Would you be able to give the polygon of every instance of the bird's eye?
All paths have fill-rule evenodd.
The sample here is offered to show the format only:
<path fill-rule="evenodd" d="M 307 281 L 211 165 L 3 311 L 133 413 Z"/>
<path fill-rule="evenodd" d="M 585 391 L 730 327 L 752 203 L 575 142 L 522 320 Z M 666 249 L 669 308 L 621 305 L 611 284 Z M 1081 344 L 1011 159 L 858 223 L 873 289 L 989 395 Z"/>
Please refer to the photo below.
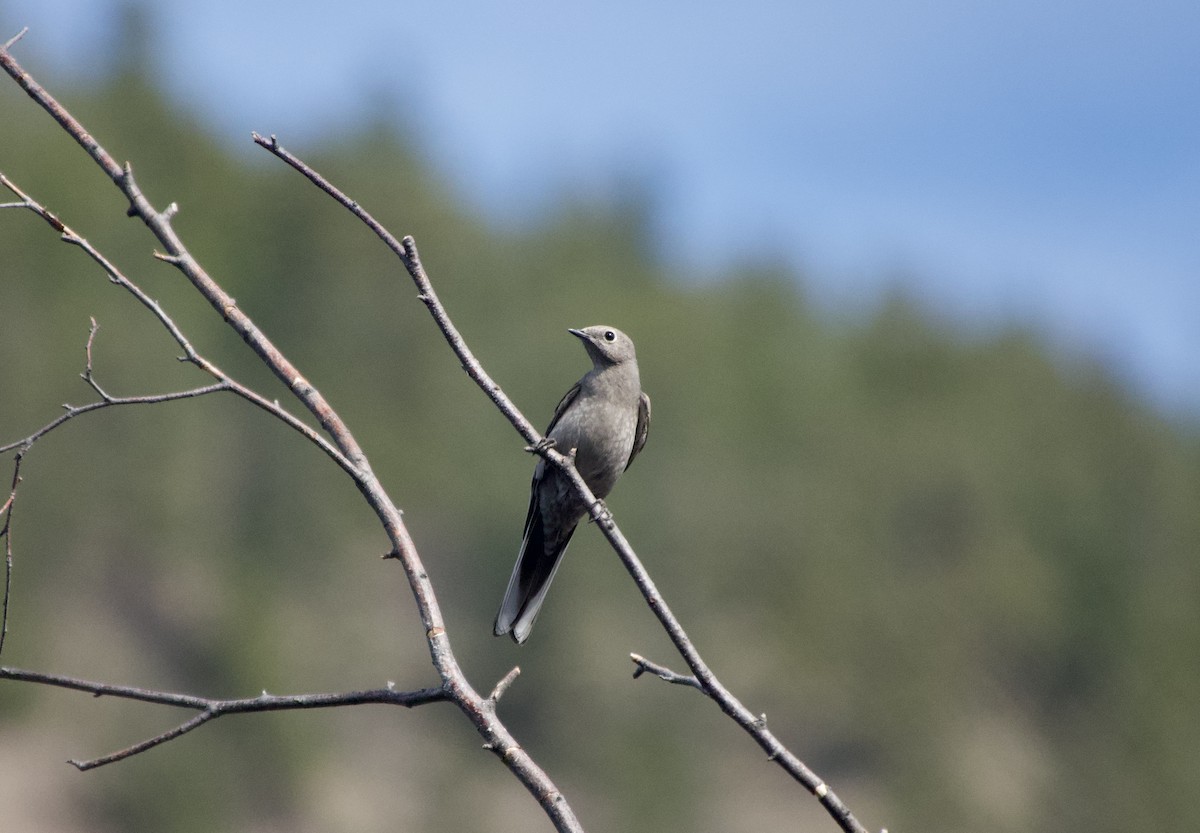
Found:
<path fill-rule="evenodd" d="M 611 342 L 615 341 L 616 337 L 614 331 L 610 330 L 606 330 L 604 334 L 605 341 Z"/>

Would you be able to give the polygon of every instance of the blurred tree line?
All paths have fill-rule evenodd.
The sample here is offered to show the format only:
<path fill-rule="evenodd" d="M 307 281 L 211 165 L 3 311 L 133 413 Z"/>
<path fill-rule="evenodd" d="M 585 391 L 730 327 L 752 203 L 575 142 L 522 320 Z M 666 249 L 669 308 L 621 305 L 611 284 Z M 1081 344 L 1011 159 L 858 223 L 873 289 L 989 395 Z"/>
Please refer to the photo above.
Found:
<path fill-rule="evenodd" d="M 609 201 L 565 198 L 537 222 L 501 227 L 472 211 L 430 167 L 398 115 L 382 108 L 374 122 L 332 133 L 322 147 L 293 147 L 399 234 L 414 234 L 442 299 L 489 371 L 537 424 L 588 364 L 566 327 L 611 322 L 633 335 L 656 418 L 648 448 L 608 503 L 714 671 L 873 827 L 929 831 L 1106 831 L 1200 827 L 1200 670 L 1200 447 L 1194 427 L 1172 423 L 1130 395 L 1096 364 L 1053 356 L 1036 333 L 1016 327 L 979 334 L 952 329 L 897 295 L 864 316 L 836 316 L 805 301 L 803 277 L 764 260 L 701 283 L 685 280 L 654 253 L 652 201 L 636 187 Z M 532 463 L 515 434 L 458 369 L 398 262 L 349 215 L 267 154 L 225 146 L 157 90 L 146 64 L 130 59 L 84 87 L 23 58 L 114 155 L 129 160 L 154 204 L 180 203 L 176 228 L 197 257 L 343 414 L 406 516 L 440 594 L 457 654 L 478 688 L 486 689 L 515 663 L 525 672 L 500 707 L 509 726 L 560 784 L 590 830 L 834 830 L 833 822 L 703 697 L 650 679 L 631 680 L 630 650 L 681 668 L 615 557 L 590 529 L 578 536 L 531 642 L 521 650 L 489 633 L 519 539 Z M 71 422 L 29 453 L 16 512 L 14 586 L 4 663 L 115 682 L 222 696 L 432 684 L 433 677 L 405 583 L 349 480 L 297 436 L 230 396 L 107 411 Z M 146 755 L 84 775 L 61 763 L 125 746 L 182 719 L 170 710 L 9 683 L 0 687 L 0 800 L 11 831 L 517 831 L 550 829 L 534 803 L 449 708 L 345 710 L 227 718 Z M 94 350 L 98 380 L 115 395 L 177 390 L 204 382 L 144 311 L 29 212 L 0 211 L 0 443 L 18 439 L 91 393 L 78 378 L 90 315 L 101 325 Z M 150 258 L 153 243 L 102 173 L 7 79 L 0 87 L 0 169 L 100 248 L 167 308 L 201 352 L 272 398 L 287 395 L 173 269 Z"/>

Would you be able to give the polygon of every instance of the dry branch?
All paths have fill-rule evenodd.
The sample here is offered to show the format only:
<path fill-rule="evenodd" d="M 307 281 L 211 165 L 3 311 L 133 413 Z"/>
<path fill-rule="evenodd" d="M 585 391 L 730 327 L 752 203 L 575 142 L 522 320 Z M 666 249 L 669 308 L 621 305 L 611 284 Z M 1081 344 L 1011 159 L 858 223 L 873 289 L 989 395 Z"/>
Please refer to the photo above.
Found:
<path fill-rule="evenodd" d="M 106 684 L 69 677 L 0 666 L 0 678 L 55 686 L 89 693 L 97 697 L 106 696 L 191 709 L 199 712 L 194 717 L 167 731 L 134 745 L 108 755 L 94 759 L 68 761 L 79 770 L 84 771 L 124 759 L 176 738 L 209 721 L 225 715 L 269 711 L 326 708 L 374 703 L 398 705 L 410 708 L 430 703 L 447 701 L 448 696 L 442 687 L 428 688 L 412 691 L 396 691 L 392 685 L 379 689 L 333 693 L 316 693 L 293 695 L 272 695 L 264 691 L 257 698 L 221 699 L 132 687 Z"/>
<path fill-rule="evenodd" d="M 856 819 L 839 797 L 767 728 L 765 715 L 754 715 L 713 674 L 666 603 L 649 574 L 603 503 L 596 499 L 569 457 L 555 450 L 529 422 L 474 356 L 442 305 L 421 262 L 414 239 L 410 235 L 400 241 L 362 207 L 307 164 L 281 146 L 274 135 L 268 139 L 254 133 L 254 141 L 287 163 L 358 217 L 401 259 L 425 304 L 463 368 L 528 443 L 528 448 L 559 468 L 568 477 L 596 523 L 629 572 L 646 601 L 694 675 L 695 684 L 755 740 L 768 756 L 815 796 L 845 833 L 867 833 L 866 828 Z M 654 673 L 673 682 L 684 682 L 683 676 L 662 668 L 666 674 Z"/>
<path fill-rule="evenodd" d="M 141 219 L 167 251 L 156 256 L 178 269 L 319 422 L 328 439 L 262 396 L 236 383 L 197 354 L 161 310 L 80 237 L 5 181 L 23 201 L 9 205 L 31 209 L 60 231 L 65 241 L 79 246 L 159 318 L 185 350 L 184 358 L 219 380 L 216 386 L 167 396 L 175 398 L 227 389 L 271 413 L 323 449 L 354 481 L 391 538 L 394 557 L 401 562 L 417 604 L 432 661 L 442 683 L 438 687 L 395 695 L 411 705 L 443 699 L 454 703 L 472 721 L 486 743 L 532 793 L 559 830 L 581 830 L 575 816 L 553 783 L 521 748 L 495 714 L 496 702 L 516 677 L 516 668 L 497 684 L 487 698 L 473 689 L 455 660 L 434 591 L 400 513 L 377 480 L 354 436 L 317 389 L 310 384 L 189 253 L 170 225 L 177 206 L 158 212 L 138 189 L 130 165 L 119 165 L 89 133 L 13 59 L 8 50 L 17 37 L 0 49 L 0 64 L 91 156 L 130 201 L 129 213 Z M 607 509 L 592 494 L 568 457 L 542 443 L 540 434 L 483 369 L 441 305 L 411 237 L 397 239 L 358 204 L 277 143 L 254 134 L 254 140 L 291 165 L 368 225 L 403 263 L 438 326 L 465 370 L 535 452 L 567 475 L 693 674 L 689 677 L 635 655 L 636 676 L 646 670 L 667 681 L 699 688 L 761 745 L 768 757 L 817 797 L 835 821 L 846 833 L 867 833 L 838 797 L 767 729 L 764 715 L 754 715 L 719 681 L 697 651 Z M 378 692 L 222 701 L 115 687 L 97 691 L 98 684 L 0 668 L 0 676 L 164 703 L 176 697 L 189 699 L 170 703 L 197 709 L 199 714 L 167 733 L 87 765 L 117 760 L 168 740 L 222 714 L 280 708 L 307 708 L 349 704 L 345 698 Z M 90 339 L 85 379 L 103 398 L 86 409 L 126 403 L 105 393 L 91 378 Z M 4 533 L 10 543 L 12 501 L 10 497 Z M 72 415 L 69 411 L 34 437 L 42 436 Z M 400 702 L 390 698 L 355 702 Z M 22 446 L 28 439 L 0 449 Z"/>
<path fill-rule="evenodd" d="M 3 595 L 0 607 L 0 654 L 2 654 L 8 628 L 8 620 L 9 604 L 12 581 L 13 562 L 12 535 L 12 518 L 18 487 L 21 481 L 20 468 L 22 456 L 18 454 L 14 464 L 14 468 L 9 496 L 5 502 L 0 508 L 0 513 L 4 518 L 4 523 L 0 530 L 0 537 L 4 538 L 5 548 L 5 565 Z"/>
<path fill-rule="evenodd" d="M 380 521 L 391 542 L 395 558 L 401 563 L 415 600 L 432 662 L 440 680 L 439 697 L 455 704 L 484 738 L 484 747 L 494 752 L 534 797 L 559 831 L 583 831 L 571 807 L 554 783 L 518 743 L 495 713 L 496 700 L 515 676 L 511 673 L 494 688 L 491 698 L 485 698 L 474 689 L 455 659 L 434 589 L 399 510 L 376 478 L 363 452 L 347 426 L 320 393 L 277 348 L 191 255 L 170 223 L 178 210 L 174 203 L 163 211 L 157 211 L 137 186 L 130 164 L 119 165 L 97 140 L 14 59 L 9 50 L 16 37 L 0 49 L 0 66 L 89 154 L 129 201 L 128 215 L 140 218 L 166 251 L 155 256 L 176 267 L 317 420 L 324 436 L 268 399 L 235 382 L 196 353 L 169 320 L 165 312 L 127 280 L 117 280 L 118 271 L 58 220 L 23 194 L 15 206 L 31 209 L 63 234 L 63 240 L 80 246 L 104 268 L 109 278 L 129 291 L 164 324 L 184 349 L 186 359 L 228 385 L 228 389 L 291 426 L 332 458 L 351 478 Z M 185 725 L 183 732 L 208 720 L 206 711 Z M 62 424 L 62 417 L 38 436 Z M 178 728 L 162 742 L 183 733 Z M 139 745 L 129 755 L 149 746 Z M 20 441 L 6 448 L 22 446 Z M 49 682 L 27 678 L 31 682 Z"/>

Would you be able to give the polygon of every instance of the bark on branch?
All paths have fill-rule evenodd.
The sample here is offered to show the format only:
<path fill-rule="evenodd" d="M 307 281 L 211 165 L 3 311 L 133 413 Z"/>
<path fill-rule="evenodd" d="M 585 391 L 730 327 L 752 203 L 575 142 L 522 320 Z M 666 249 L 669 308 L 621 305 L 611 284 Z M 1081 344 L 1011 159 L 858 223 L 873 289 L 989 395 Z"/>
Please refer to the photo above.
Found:
<path fill-rule="evenodd" d="M 695 687 L 700 689 L 753 738 L 772 760 L 815 796 L 845 833 L 868 833 L 829 786 L 812 771 L 767 728 L 765 715 L 755 715 L 719 681 L 698 652 L 604 504 L 596 499 L 569 457 L 540 442 L 542 437 L 474 356 L 442 305 L 421 262 L 415 242 L 410 235 L 399 240 L 357 202 L 349 197 L 306 163 L 282 147 L 274 136 L 266 138 L 254 133 L 253 140 L 294 168 L 365 223 L 402 261 L 430 313 L 467 374 L 505 416 L 533 451 L 564 472 L 589 510 L 590 515 L 609 542 L 693 674 Z M 684 677 L 654 664 L 644 664 L 643 669 L 661 668 L 665 673 L 654 673 L 673 682 L 685 682 Z"/>
<path fill-rule="evenodd" d="M 65 241 L 79 246 L 104 269 L 110 279 L 131 293 L 159 319 L 184 350 L 184 358 L 217 379 L 220 389 L 228 389 L 270 413 L 314 443 L 348 474 L 376 515 L 392 543 L 394 555 L 403 568 L 416 604 L 433 665 L 439 678 L 438 697 L 454 703 L 484 738 L 484 747 L 494 752 L 534 797 L 559 831 L 583 831 L 572 809 L 555 784 L 518 743 L 496 714 L 496 701 L 515 675 L 510 673 L 486 698 L 474 689 L 455 658 L 434 589 L 399 510 L 379 482 L 349 428 L 320 393 L 279 350 L 190 253 L 171 225 L 178 208 L 174 203 L 159 212 L 141 192 L 129 164 L 120 165 L 86 129 L 14 59 L 9 49 L 20 36 L 0 47 L 0 67 L 86 151 L 129 201 L 128 213 L 142 221 L 165 250 L 155 256 L 176 267 L 316 419 L 323 433 L 317 432 L 272 401 L 237 383 L 197 353 L 162 309 L 55 216 L 18 191 L 20 202 L 10 205 L 34 211 L 60 233 Z M 62 416 L 33 437 L 4 447 L 17 450 L 17 465 L 31 443 L 65 421 Z M 160 744 L 213 718 L 207 709 Z M 6 505 L 5 541 L 11 541 L 11 499 Z M 115 404 L 100 390 L 102 400 L 87 410 Z M 52 683 L 27 677 L 28 682 Z"/>
<path fill-rule="evenodd" d="M 185 708 L 198 712 L 195 716 L 171 729 L 139 743 L 105 756 L 86 760 L 69 760 L 77 769 L 84 771 L 127 758 L 174 739 L 210 721 L 228 714 L 339 707 L 376 703 L 399 705 L 409 708 L 450 699 L 441 687 L 399 692 L 392 685 L 379 689 L 333 693 L 314 693 L 294 695 L 272 695 L 264 691 L 259 697 L 236 699 L 207 698 L 194 695 L 107 684 L 64 676 L 0 666 L 0 678 L 55 686 L 89 693 L 97 697 L 106 696 Z"/>
<path fill-rule="evenodd" d="M 129 164 L 120 165 L 71 115 L 14 60 L 9 51 L 20 35 L 0 48 L 0 66 L 81 145 L 129 201 L 129 214 L 141 219 L 165 250 L 155 256 L 176 267 L 317 420 L 320 433 L 270 400 L 236 382 L 196 352 L 166 313 L 79 235 L 5 179 L 2 183 L 20 199 L 6 206 L 31 210 L 59 232 L 64 241 L 80 247 L 108 276 L 154 314 L 185 352 L 182 358 L 215 379 L 215 384 L 155 397 L 110 397 L 92 376 L 91 347 L 96 328 L 89 335 L 84 379 L 101 398 L 98 402 L 72 409 L 26 439 L 0 447 L 0 452 L 17 450 L 12 492 L 0 509 L 6 520 L 1 530 L 11 566 L 11 523 L 21 459 L 36 440 L 73 417 L 104 406 L 151 403 L 230 391 L 276 417 L 314 443 L 349 475 L 384 527 L 414 596 L 439 686 L 409 692 L 375 691 L 221 700 L 116 686 L 0 667 L 0 677 L 190 708 L 199 713 L 172 730 L 104 758 L 74 763 L 82 769 L 121 759 L 170 740 L 223 714 L 381 702 L 410 706 L 439 701 L 453 702 L 476 727 L 485 743 L 531 792 L 560 832 L 582 829 L 557 787 L 519 745 L 496 715 L 496 703 L 518 674 L 515 668 L 484 697 L 473 688 L 455 659 L 436 595 L 400 512 L 380 484 L 352 433 L 318 390 L 291 363 L 193 257 L 173 229 L 172 220 L 179 208 L 173 203 L 160 212 L 141 193 Z M 690 677 L 633 654 L 636 677 L 647 671 L 666 681 L 698 688 L 751 736 L 772 760 L 815 796 L 846 833 L 867 833 L 834 792 L 768 730 L 765 715 L 755 715 L 720 682 L 692 643 L 610 513 L 596 500 L 568 457 L 538 442 L 543 438 L 475 358 L 439 300 L 411 237 L 398 239 L 364 209 L 274 140 L 254 134 L 254 140 L 297 170 L 363 221 L 400 259 L 436 323 L 464 369 L 532 449 L 567 475 L 691 672 Z"/>

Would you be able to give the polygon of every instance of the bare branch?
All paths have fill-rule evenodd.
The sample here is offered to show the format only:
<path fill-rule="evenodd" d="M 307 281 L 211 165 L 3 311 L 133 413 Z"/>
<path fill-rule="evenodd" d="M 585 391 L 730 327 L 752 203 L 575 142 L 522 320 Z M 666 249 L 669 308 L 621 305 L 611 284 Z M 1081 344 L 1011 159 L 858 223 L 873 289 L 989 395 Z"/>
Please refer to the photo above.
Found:
<path fill-rule="evenodd" d="M 89 760 L 73 760 L 69 762 L 82 771 L 122 760 L 176 738 L 209 721 L 228 714 L 304 709 L 327 708 L 375 703 L 397 705 L 409 708 L 450 699 L 442 687 L 397 692 L 391 685 L 381 689 L 333 693 L 290 695 L 271 695 L 264 691 L 259 697 L 239 699 L 218 699 L 178 693 L 106 684 L 69 677 L 0 666 L 0 678 L 61 687 L 89 693 L 95 696 L 106 696 L 191 709 L 200 712 L 196 716 L 167 731 L 134 745 L 105 756 Z"/>
<path fill-rule="evenodd" d="M 230 390 L 230 385 L 225 381 L 193 389 L 163 394 L 122 397 L 112 396 L 100 390 L 103 399 L 80 406 L 73 406 L 65 402 L 63 406 L 66 412 L 25 439 L 0 447 L 0 453 L 22 446 L 27 448 L 35 441 L 70 419 L 79 415 L 110 406 L 141 404 L 155 404 L 197 397 L 209 394 Z"/>
<path fill-rule="evenodd" d="M 152 299 L 83 237 L 68 227 L 54 214 L 29 196 L 1 173 L 0 183 L 21 198 L 21 202 L 7 205 L 30 210 L 59 232 L 63 241 L 78 247 L 103 269 L 111 282 L 129 292 L 158 319 L 184 352 L 182 359 L 196 366 L 218 380 L 216 385 L 196 389 L 190 393 L 170 395 L 166 398 L 144 397 L 114 398 L 105 393 L 94 380 L 91 371 L 91 345 L 98 327 L 93 320 L 86 351 L 87 364 L 83 378 L 105 401 L 74 409 L 66 405 L 69 412 L 40 433 L 45 433 L 68 419 L 109 404 L 144 404 L 226 390 L 246 400 L 281 420 L 320 448 L 346 471 L 355 475 L 357 471 L 346 455 L 308 425 L 280 406 L 277 401 L 271 401 L 233 379 L 213 363 L 196 351 L 180 329 L 158 303 Z M 0 447 L 0 453 L 18 446 L 19 442 Z"/>
<path fill-rule="evenodd" d="M 4 49 L 0 49 L 0 66 L 80 144 L 114 182 L 130 201 L 129 213 L 142 219 L 169 254 L 160 256 L 180 269 L 202 295 L 314 415 L 335 440 L 336 448 L 306 425 L 264 398 L 239 385 L 234 385 L 236 393 L 277 416 L 318 445 L 353 477 L 359 475 L 366 465 L 365 457 L 341 421 L 318 392 L 278 350 L 237 306 L 236 301 L 218 286 L 186 249 L 169 223 L 179 209 L 174 203 L 161 213 L 153 207 L 136 184 L 130 164 L 119 165 L 89 132 Z M 23 199 L 23 206 L 32 209 L 63 234 L 64 241 L 79 245 L 82 239 L 49 212 L 28 198 L 5 179 L 3 184 Z M 177 329 L 168 323 L 157 304 L 142 292 L 131 290 L 139 300 L 154 312 L 178 341 Z M 85 247 L 116 283 L 121 283 L 108 261 L 96 257 L 90 247 Z M 202 368 L 221 378 L 229 378 L 208 362 Z M 184 341 L 180 341 L 191 362 L 192 355 Z"/>
<path fill-rule="evenodd" d="M 30 197 L 4 175 L 0 173 L 0 184 L 22 199 L 17 205 L 28 209 L 43 219 L 60 234 L 63 242 L 78 246 L 105 271 L 111 282 L 125 289 L 154 314 L 184 351 L 186 360 L 194 364 L 215 378 L 223 378 L 224 374 L 199 356 L 179 328 L 161 306 L 121 273 L 116 267 L 83 237 L 67 226 L 54 214 Z"/>
<path fill-rule="evenodd" d="M 386 246 L 400 258 L 418 289 L 418 297 L 430 311 L 465 371 L 481 388 L 532 447 L 542 443 L 542 436 L 503 392 L 499 385 L 487 374 L 482 365 L 473 355 L 443 307 L 423 267 L 413 238 L 409 236 L 400 241 L 357 202 L 348 196 L 299 158 L 281 146 L 273 135 L 268 139 L 254 132 L 251 136 L 255 142 L 291 166 L 349 210 L 375 233 Z M 589 495 L 589 503 L 595 500 Z"/>
<path fill-rule="evenodd" d="M 0 66 L 79 143 L 130 200 L 129 214 L 140 217 L 167 251 L 156 256 L 178 268 L 224 319 L 318 420 L 332 444 L 271 402 L 231 381 L 215 367 L 199 365 L 185 340 L 178 339 L 188 359 L 230 385 L 230 389 L 284 421 L 322 447 L 350 475 L 385 527 L 407 576 L 422 619 L 433 663 L 442 679 L 441 698 L 451 700 L 471 719 L 485 740 L 485 747 L 495 752 L 534 795 L 559 830 L 580 830 L 579 823 L 555 786 L 518 745 L 495 715 L 495 702 L 516 676 L 511 673 L 494 688 L 492 698 L 483 698 L 470 686 L 453 656 L 434 592 L 399 512 L 376 479 L 354 437 L 317 389 L 307 381 L 188 252 L 170 224 L 178 206 L 157 212 L 142 193 L 128 164 L 122 166 L 7 53 L 14 39 L 0 49 Z M 595 499 L 569 458 L 551 448 L 475 359 L 443 308 L 423 268 L 412 237 L 399 241 L 357 204 L 271 140 L 255 135 L 256 141 L 292 165 L 366 223 L 403 262 L 441 331 L 467 372 L 536 452 L 568 475 L 597 525 L 612 545 L 695 676 L 696 684 L 759 743 L 787 772 L 817 796 L 844 831 L 866 832 L 829 788 L 767 730 L 764 718 L 754 716 L 719 682 L 697 652 L 604 505 Z M 64 241 L 80 246 L 119 284 L 118 273 L 79 236 L 15 189 L 22 202 L 10 206 L 30 208 L 59 231 Z M 205 707 L 197 716 L 169 732 L 109 758 L 116 760 L 178 736 L 216 716 Z M 176 335 L 154 301 L 127 286 Z M 94 384 L 103 401 L 79 408 L 79 413 L 116 402 Z M 261 701 L 216 701 L 230 704 Z M 62 417 L 40 435 L 62 423 Z"/>
<path fill-rule="evenodd" d="M 751 735 L 768 754 L 768 759 L 776 762 L 797 781 L 817 797 L 845 833 L 866 833 L 866 829 L 850 812 L 833 791 L 792 753 L 766 728 L 765 721 L 757 717 L 723 686 L 706 664 L 671 611 L 638 557 L 602 502 L 596 499 L 569 457 L 557 451 L 547 443 L 486 371 L 470 350 L 442 305 L 422 264 L 413 237 L 405 237 L 398 248 L 396 238 L 364 209 L 300 159 L 281 147 L 275 137 L 267 139 L 253 133 L 254 141 L 289 164 L 358 217 L 401 259 L 441 332 L 467 373 L 530 445 L 530 449 L 567 474 L 579 496 L 589 508 L 589 513 L 620 558 L 652 610 L 693 673 L 700 688 L 729 716 Z"/>
<path fill-rule="evenodd" d="M 208 302 L 313 415 L 332 443 L 274 403 L 220 374 L 234 392 L 287 423 L 325 451 L 351 478 L 382 524 L 408 580 L 420 616 L 433 665 L 438 672 L 446 698 L 457 705 L 485 740 L 485 747 L 495 752 L 538 802 L 557 829 L 566 832 L 583 831 L 573 811 L 558 788 L 514 738 L 495 713 L 494 703 L 476 693 L 455 659 L 435 592 L 400 512 L 376 478 L 362 450 L 344 422 L 315 387 L 290 362 L 189 253 L 170 224 L 178 208 L 173 204 L 159 213 L 143 195 L 128 164 L 121 166 L 64 108 L 22 68 L 6 49 L 0 49 L 0 66 L 84 148 L 130 201 L 129 215 L 139 217 L 167 251 L 156 256 L 178 268 Z"/>
<path fill-rule="evenodd" d="M 278 143 L 274 134 L 269 139 L 253 132 L 252 140 L 291 166 L 349 210 L 374 232 L 387 247 L 400 258 L 418 289 L 418 297 L 428 308 L 465 371 L 489 397 L 501 412 L 532 447 L 540 444 L 544 438 L 516 407 L 473 355 L 443 307 L 423 267 L 413 237 L 407 236 L 400 241 L 357 202 L 346 195 L 323 176 Z"/>
<path fill-rule="evenodd" d="M 589 513 L 617 553 L 649 605 L 693 673 L 699 686 L 767 752 L 769 760 L 775 761 L 797 781 L 817 797 L 836 822 L 848 833 L 867 833 L 865 829 L 831 789 L 765 727 L 765 722 L 758 718 L 724 687 L 701 657 L 608 510 L 592 493 L 569 457 L 540 442 L 541 438 L 497 384 L 492 381 L 467 347 L 435 295 L 417 254 L 415 243 L 410 236 L 404 242 L 410 275 L 422 291 L 422 299 L 430 309 L 439 327 L 471 377 L 500 409 L 526 440 L 533 444 L 533 451 L 561 469 L 571 480 L 578 494 L 590 508 Z"/>
<path fill-rule="evenodd" d="M 28 449 L 35 441 L 74 417 L 109 406 L 143 404 L 154 404 L 196 397 L 232 389 L 226 381 L 198 388 L 164 394 L 126 397 L 114 397 L 103 393 L 104 399 L 79 406 L 63 405 L 65 412 L 24 439 L 12 442 L 0 447 L 0 454 L 19 448 Z"/>
<path fill-rule="evenodd" d="M 18 487 L 21 481 L 20 470 L 22 455 L 18 454 L 15 462 L 9 495 L 3 506 L 0 506 L 0 515 L 4 515 L 4 522 L 0 530 L 0 535 L 5 541 L 5 568 L 2 607 L 0 607 L 0 654 L 2 654 L 8 627 L 8 616 L 13 567 L 12 546 L 12 517 Z"/>
<path fill-rule="evenodd" d="M 168 731 L 108 755 L 92 759 L 68 759 L 70 764 L 80 771 L 87 771 L 107 764 L 116 762 L 148 750 L 169 741 L 179 737 L 213 719 L 219 715 L 206 710 Z"/>
<path fill-rule="evenodd" d="M 499 680 L 487 699 L 494 706 L 500 699 L 521 673 L 519 666 L 515 666 L 500 680 Z"/>
<path fill-rule="evenodd" d="M 677 673 L 664 666 L 653 662 L 635 653 L 631 653 L 630 657 L 636 666 L 632 676 L 636 679 L 646 672 L 649 672 L 669 683 L 692 686 L 704 692 L 704 687 L 696 677 Z"/>
<path fill-rule="evenodd" d="M 4 51 L 8 50 L 20 40 L 28 31 L 28 27 L 24 27 L 14 36 L 7 41 L 2 47 Z"/>
<path fill-rule="evenodd" d="M 86 364 L 81 377 L 101 396 L 100 400 L 79 406 L 63 403 L 65 412 L 23 439 L 0 446 L 0 454 L 17 449 L 22 456 L 41 438 L 66 422 L 80 415 L 111 406 L 156 404 L 184 399 L 188 399 L 234 389 L 234 385 L 228 378 L 207 386 L 163 394 L 119 397 L 108 394 L 94 379 L 91 352 L 94 339 L 99 328 L 93 318 L 85 350 Z"/>

